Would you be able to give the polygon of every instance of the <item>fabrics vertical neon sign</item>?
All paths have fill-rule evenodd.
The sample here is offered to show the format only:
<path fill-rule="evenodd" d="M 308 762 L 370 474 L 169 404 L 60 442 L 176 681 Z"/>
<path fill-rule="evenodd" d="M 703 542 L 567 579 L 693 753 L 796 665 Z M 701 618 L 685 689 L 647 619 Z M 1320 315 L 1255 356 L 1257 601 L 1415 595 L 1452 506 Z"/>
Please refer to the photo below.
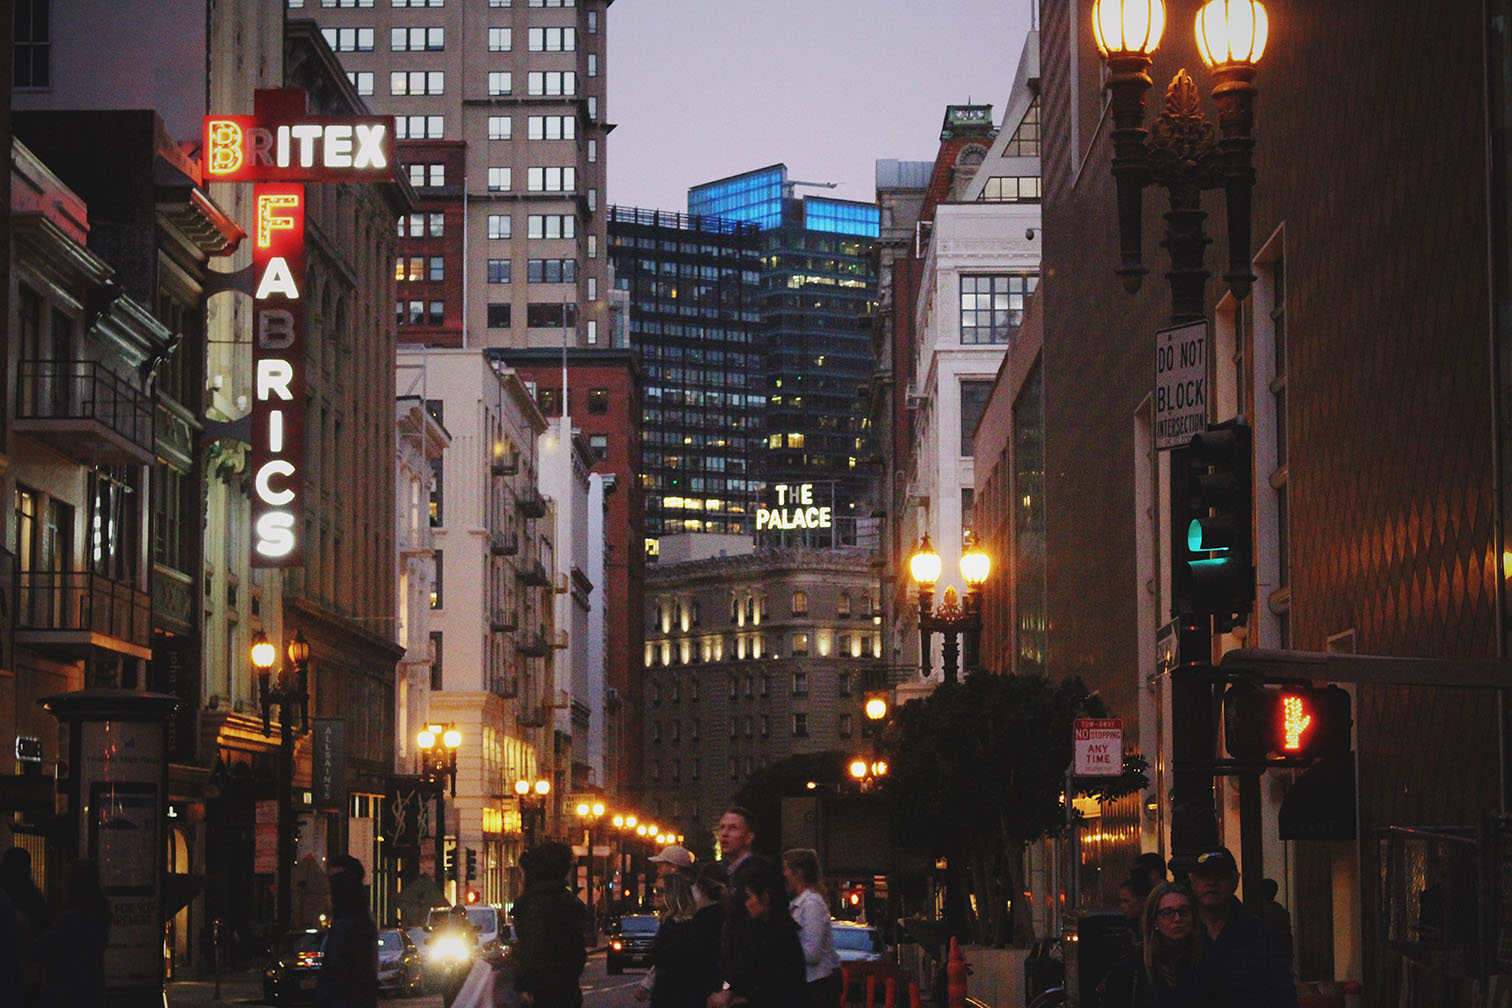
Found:
<path fill-rule="evenodd" d="M 391 117 L 322 117 L 309 115 L 305 92 L 286 89 L 265 89 L 255 92 L 253 115 L 207 116 L 203 123 L 201 170 L 203 181 L 248 181 L 254 184 L 253 299 L 253 347 L 251 564 L 255 567 L 289 567 L 303 564 L 301 497 L 303 488 L 305 399 L 305 182 L 381 182 L 393 180 L 394 147 Z"/>

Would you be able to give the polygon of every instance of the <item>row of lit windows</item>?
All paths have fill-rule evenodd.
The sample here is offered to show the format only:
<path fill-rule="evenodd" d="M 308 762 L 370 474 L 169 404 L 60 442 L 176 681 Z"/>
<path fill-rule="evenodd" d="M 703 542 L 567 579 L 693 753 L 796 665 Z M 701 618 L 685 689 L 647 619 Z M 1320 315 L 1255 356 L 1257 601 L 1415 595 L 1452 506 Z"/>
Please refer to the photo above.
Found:
<path fill-rule="evenodd" d="M 645 648 L 645 664 L 647 668 L 716 663 L 730 659 L 741 661 L 783 657 L 780 638 L 771 638 L 763 634 L 736 636 L 730 654 L 726 655 L 726 641 L 721 636 L 698 641 L 648 642 Z M 877 659 L 881 657 L 881 635 L 876 633 L 836 633 L 828 627 L 812 635 L 807 632 L 798 632 L 787 635 L 787 657 L 806 658 L 813 654 L 823 658 Z M 795 680 L 803 677 L 804 673 L 793 673 Z M 731 699 L 736 697 L 732 687 Z"/>
<path fill-rule="evenodd" d="M 414 300 L 402 301 L 396 303 L 397 324 L 401 326 L 429 325 L 438 326 L 444 324 L 444 302 L 440 300 Z"/>
<path fill-rule="evenodd" d="M 671 633 L 675 627 L 683 633 L 701 624 L 701 605 L 698 599 L 682 600 L 671 598 L 655 602 L 651 614 L 650 630 Z M 728 614 L 729 622 L 738 626 L 757 625 L 769 615 L 769 601 L 766 595 L 758 596 L 748 592 L 743 595 L 732 593 Z M 880 615 L 880 611 L 874 607 L 872 596 L 868 593 L 859 594 L 854 607 L 851 592 L 842 591 L 836 596 L 835 615 L 840 618 L 872 618 Z M 810 612 L 810 597 L 808 591 L 796 590 L 790 596 L 790 614 L 795 617 L 807 617 Z"/>
<path fill-rule="evenodd" d="M 577 186 L 575 166 L 542 166 L 527 168 L 527 191 L 534 193 L 545 192 L 574 193 Z M 446 186 L 446 167 L 444 163 L 413 163 L 406 166 L 411 185 L 417 188 L 437 188 Z M 489 167 L 487 179 L 488 189 L 493 192 L 509 191 L 512 187 L 512 169 L 507 167 Z M 586 194 L 589 211 L 595 211 L 597 190 L 590 187 Z"/>
<path fill-rule="evenodd" d="M 375 0 L 320 0 L 320 6 L 324 8 L 355 9 L 371 9 L 375 7 Z M 389 0 L 389 5 L 393 8 L 444 8 L 447 0 Z M 527 0 L 526 6 L 533 8 L 572 8 L 576 6 L 576 0 Z M 491 8 L 509 8 L 513 6 L 512 0 L 488 0 L 487 6 Z M 307 0 L 287 0 L 287 8 L 292 9 L 304 9 L 307 5 Z M 596 32 L 597 28 L 596 12 L 589 12 L 589 32 Z"/>

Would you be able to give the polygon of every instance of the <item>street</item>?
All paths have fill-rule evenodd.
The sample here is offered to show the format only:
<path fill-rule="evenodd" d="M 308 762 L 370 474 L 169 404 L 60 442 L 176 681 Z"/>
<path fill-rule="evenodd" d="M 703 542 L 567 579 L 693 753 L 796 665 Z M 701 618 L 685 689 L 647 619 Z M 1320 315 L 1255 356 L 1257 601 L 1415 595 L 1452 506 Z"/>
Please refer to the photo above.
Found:
<path fill-rule="evenodd" d="M 213 981 L 181 981 L 170 983 L 167 989 L 167 1005 L 171 1008 L 195 1008 L 199 1006 L 232 1005 L 262 1005 L 260 974 L 254 972 L 222 977 L 220 999 L 215 999 Z M 590 954 L 582 979 L 585 1008 L 630 1008 L 641 1003 L 634 1000 L 634 988 L 644 973 L 640 970 L 632 970 L 618 976 L 607 976 L 603 951 Z M 434 993 L 415 998 L 380 998 L 380 1005 L 396 1008 L 442 1008 L 442 998 Z"/>

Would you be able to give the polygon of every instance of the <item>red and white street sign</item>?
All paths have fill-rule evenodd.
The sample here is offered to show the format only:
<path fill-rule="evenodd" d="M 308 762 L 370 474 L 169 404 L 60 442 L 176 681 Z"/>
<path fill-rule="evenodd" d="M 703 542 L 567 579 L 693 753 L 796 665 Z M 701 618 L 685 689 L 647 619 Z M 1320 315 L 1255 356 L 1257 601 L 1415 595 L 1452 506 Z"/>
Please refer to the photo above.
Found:
<path fill-rule="evenodd" d="M 1122 772 L 1122 720 L 1117 718 L 1105 719 L 1081 718 L 1074 720 L 1073 727 L 1074 760 L 1072 773 L 1076 776 L 1119 776 Z"/>

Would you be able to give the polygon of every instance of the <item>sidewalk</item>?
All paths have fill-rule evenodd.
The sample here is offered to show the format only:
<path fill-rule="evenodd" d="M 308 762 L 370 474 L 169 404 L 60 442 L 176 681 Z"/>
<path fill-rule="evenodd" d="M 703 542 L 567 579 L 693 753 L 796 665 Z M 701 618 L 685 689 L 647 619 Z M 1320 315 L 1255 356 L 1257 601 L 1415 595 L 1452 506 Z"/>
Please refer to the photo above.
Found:
<path fill-rule="evenodd" d="M 261 1004 L 262 980 L 260 971 L 244 971 L 222 975 L 220 983 L 220 999 L 215 998 L 215 980 L 192 979 L 171 981 L 166 986 L 166 1002 L 169 1008 L 196 1008 L 200 1006 Z"/>

